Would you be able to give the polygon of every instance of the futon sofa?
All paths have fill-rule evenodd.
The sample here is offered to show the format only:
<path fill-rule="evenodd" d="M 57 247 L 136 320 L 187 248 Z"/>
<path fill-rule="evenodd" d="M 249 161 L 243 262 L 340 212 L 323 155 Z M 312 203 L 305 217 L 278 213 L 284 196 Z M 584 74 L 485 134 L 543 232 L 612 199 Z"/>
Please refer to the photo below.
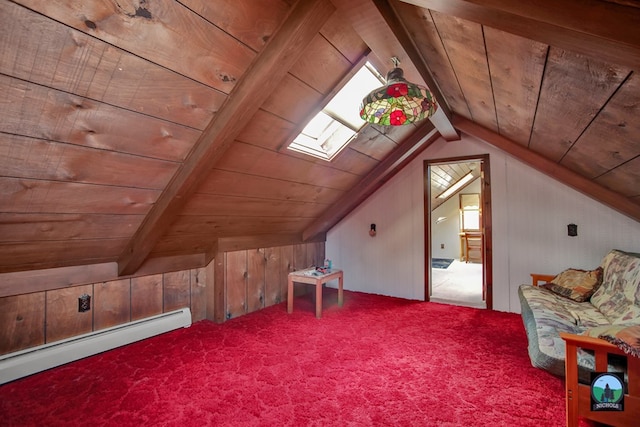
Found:
<path fill-rule="evenodd" d="M 555 375 L 565 376 L 565 343 L 560 336 L 561 332 L 572 334 L 586 335 L 606 340 L 617 345 L 627 353 L 640 358 L 640 338 L 637 333 L 640 329 L 640 254 L 612 250 L 603 259 L 599 267 L 590 271 L 569 269 L 555 276 L 532 274 L 533 281 L 532 285 L 521 285 L 518 290 L 521 306 L 521 312 L 528 339 L 528 352 L 533 366 L 546 370 Z M 589 370 L 594 370 L 594 357 L 587 352 L 578 352 L 578 365 Z"/>

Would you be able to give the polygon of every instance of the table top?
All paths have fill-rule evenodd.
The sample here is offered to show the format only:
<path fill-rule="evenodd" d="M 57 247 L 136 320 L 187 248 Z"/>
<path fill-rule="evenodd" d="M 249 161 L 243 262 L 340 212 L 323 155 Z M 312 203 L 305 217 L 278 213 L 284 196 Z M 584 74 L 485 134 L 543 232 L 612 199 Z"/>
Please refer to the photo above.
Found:
<path fill-rule="evenodd" d="M 338 269 L 333 269 L 329 270 L 324 273 L 313 268 L 307 269 L 294 271 L 289 273 L 290 276 L 303 277 L 319 278 L 331 275 L 338 273 L 342 273 L 342 270 Z"/>

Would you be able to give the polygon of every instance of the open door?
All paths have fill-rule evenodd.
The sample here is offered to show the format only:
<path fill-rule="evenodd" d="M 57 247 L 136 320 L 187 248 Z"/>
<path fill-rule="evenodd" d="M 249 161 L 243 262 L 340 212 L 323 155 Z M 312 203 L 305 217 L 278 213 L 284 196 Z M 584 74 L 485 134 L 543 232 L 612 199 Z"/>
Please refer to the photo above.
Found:
<path fill-rule="evenodd" d="M 430 160 L 425 160 L 425 300 L 492 309 L 491 210 L 489 164 L 489 155 Z"/>

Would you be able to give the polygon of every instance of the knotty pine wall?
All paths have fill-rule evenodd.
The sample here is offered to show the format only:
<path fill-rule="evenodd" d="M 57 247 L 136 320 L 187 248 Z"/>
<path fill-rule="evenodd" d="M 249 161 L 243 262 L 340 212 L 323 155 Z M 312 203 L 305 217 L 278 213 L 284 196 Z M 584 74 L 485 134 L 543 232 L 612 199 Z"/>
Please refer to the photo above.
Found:
<path fill-rule="evenodd" d="M 8 296 L 0 298 L 0 354 L 5 354 L 106 328 L 185 307 L 190 307 L 193 322 L 216 317 L 225 320 L 240 316 L 286 301 L 287 283 L 287 274 L 291 271 L 321 264 L 324 258 L 324 242 L 227 252 L 222 253 L 224 274 L 220 275 L 223 282 L 224 314 L 218 317 L 212 308 L 206 305 L 214 303 L 207 295 L 207 288 L 214 288 L 214 261 L 207 267 L 70 286 L 58 289 Z M 78 312 L 78 298 L 84 294 L 91 295 L 91 310 L 82 313 Z"/>

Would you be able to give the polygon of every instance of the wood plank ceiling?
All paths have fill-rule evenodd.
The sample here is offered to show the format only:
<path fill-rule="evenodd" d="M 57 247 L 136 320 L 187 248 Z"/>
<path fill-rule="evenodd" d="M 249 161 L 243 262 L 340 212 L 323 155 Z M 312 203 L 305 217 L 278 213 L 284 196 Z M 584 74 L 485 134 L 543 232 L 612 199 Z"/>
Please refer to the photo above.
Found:
<path fill-rule="evenodd" d="M 460 132 L 473 134 L 633 218 L 640 221 L 640 81 L 640 11 L 634 2 L 544 0 L 529 6 L 503 0 L 464 1 L 302 0 L 227 1 L 183 0 L 73 1 L 1 0 L 0 11 L 0 273 L 117 261 L 120 275 L 133 274 L 148 262 L 156 262 L 164 269 L 201 267 L 220 251 L 324 240 L 324 233 L 441 134 L 449 141 Z M 426 83 L 435 91 L 440 107 L 437 118 L 414 125 L 390 128 L 369 125 L 330 163 L 287 150 L 287 145 L 365 56 L 384 73 L 389 69 L 391 56 L 398 56 L 409 80 Z"/>

